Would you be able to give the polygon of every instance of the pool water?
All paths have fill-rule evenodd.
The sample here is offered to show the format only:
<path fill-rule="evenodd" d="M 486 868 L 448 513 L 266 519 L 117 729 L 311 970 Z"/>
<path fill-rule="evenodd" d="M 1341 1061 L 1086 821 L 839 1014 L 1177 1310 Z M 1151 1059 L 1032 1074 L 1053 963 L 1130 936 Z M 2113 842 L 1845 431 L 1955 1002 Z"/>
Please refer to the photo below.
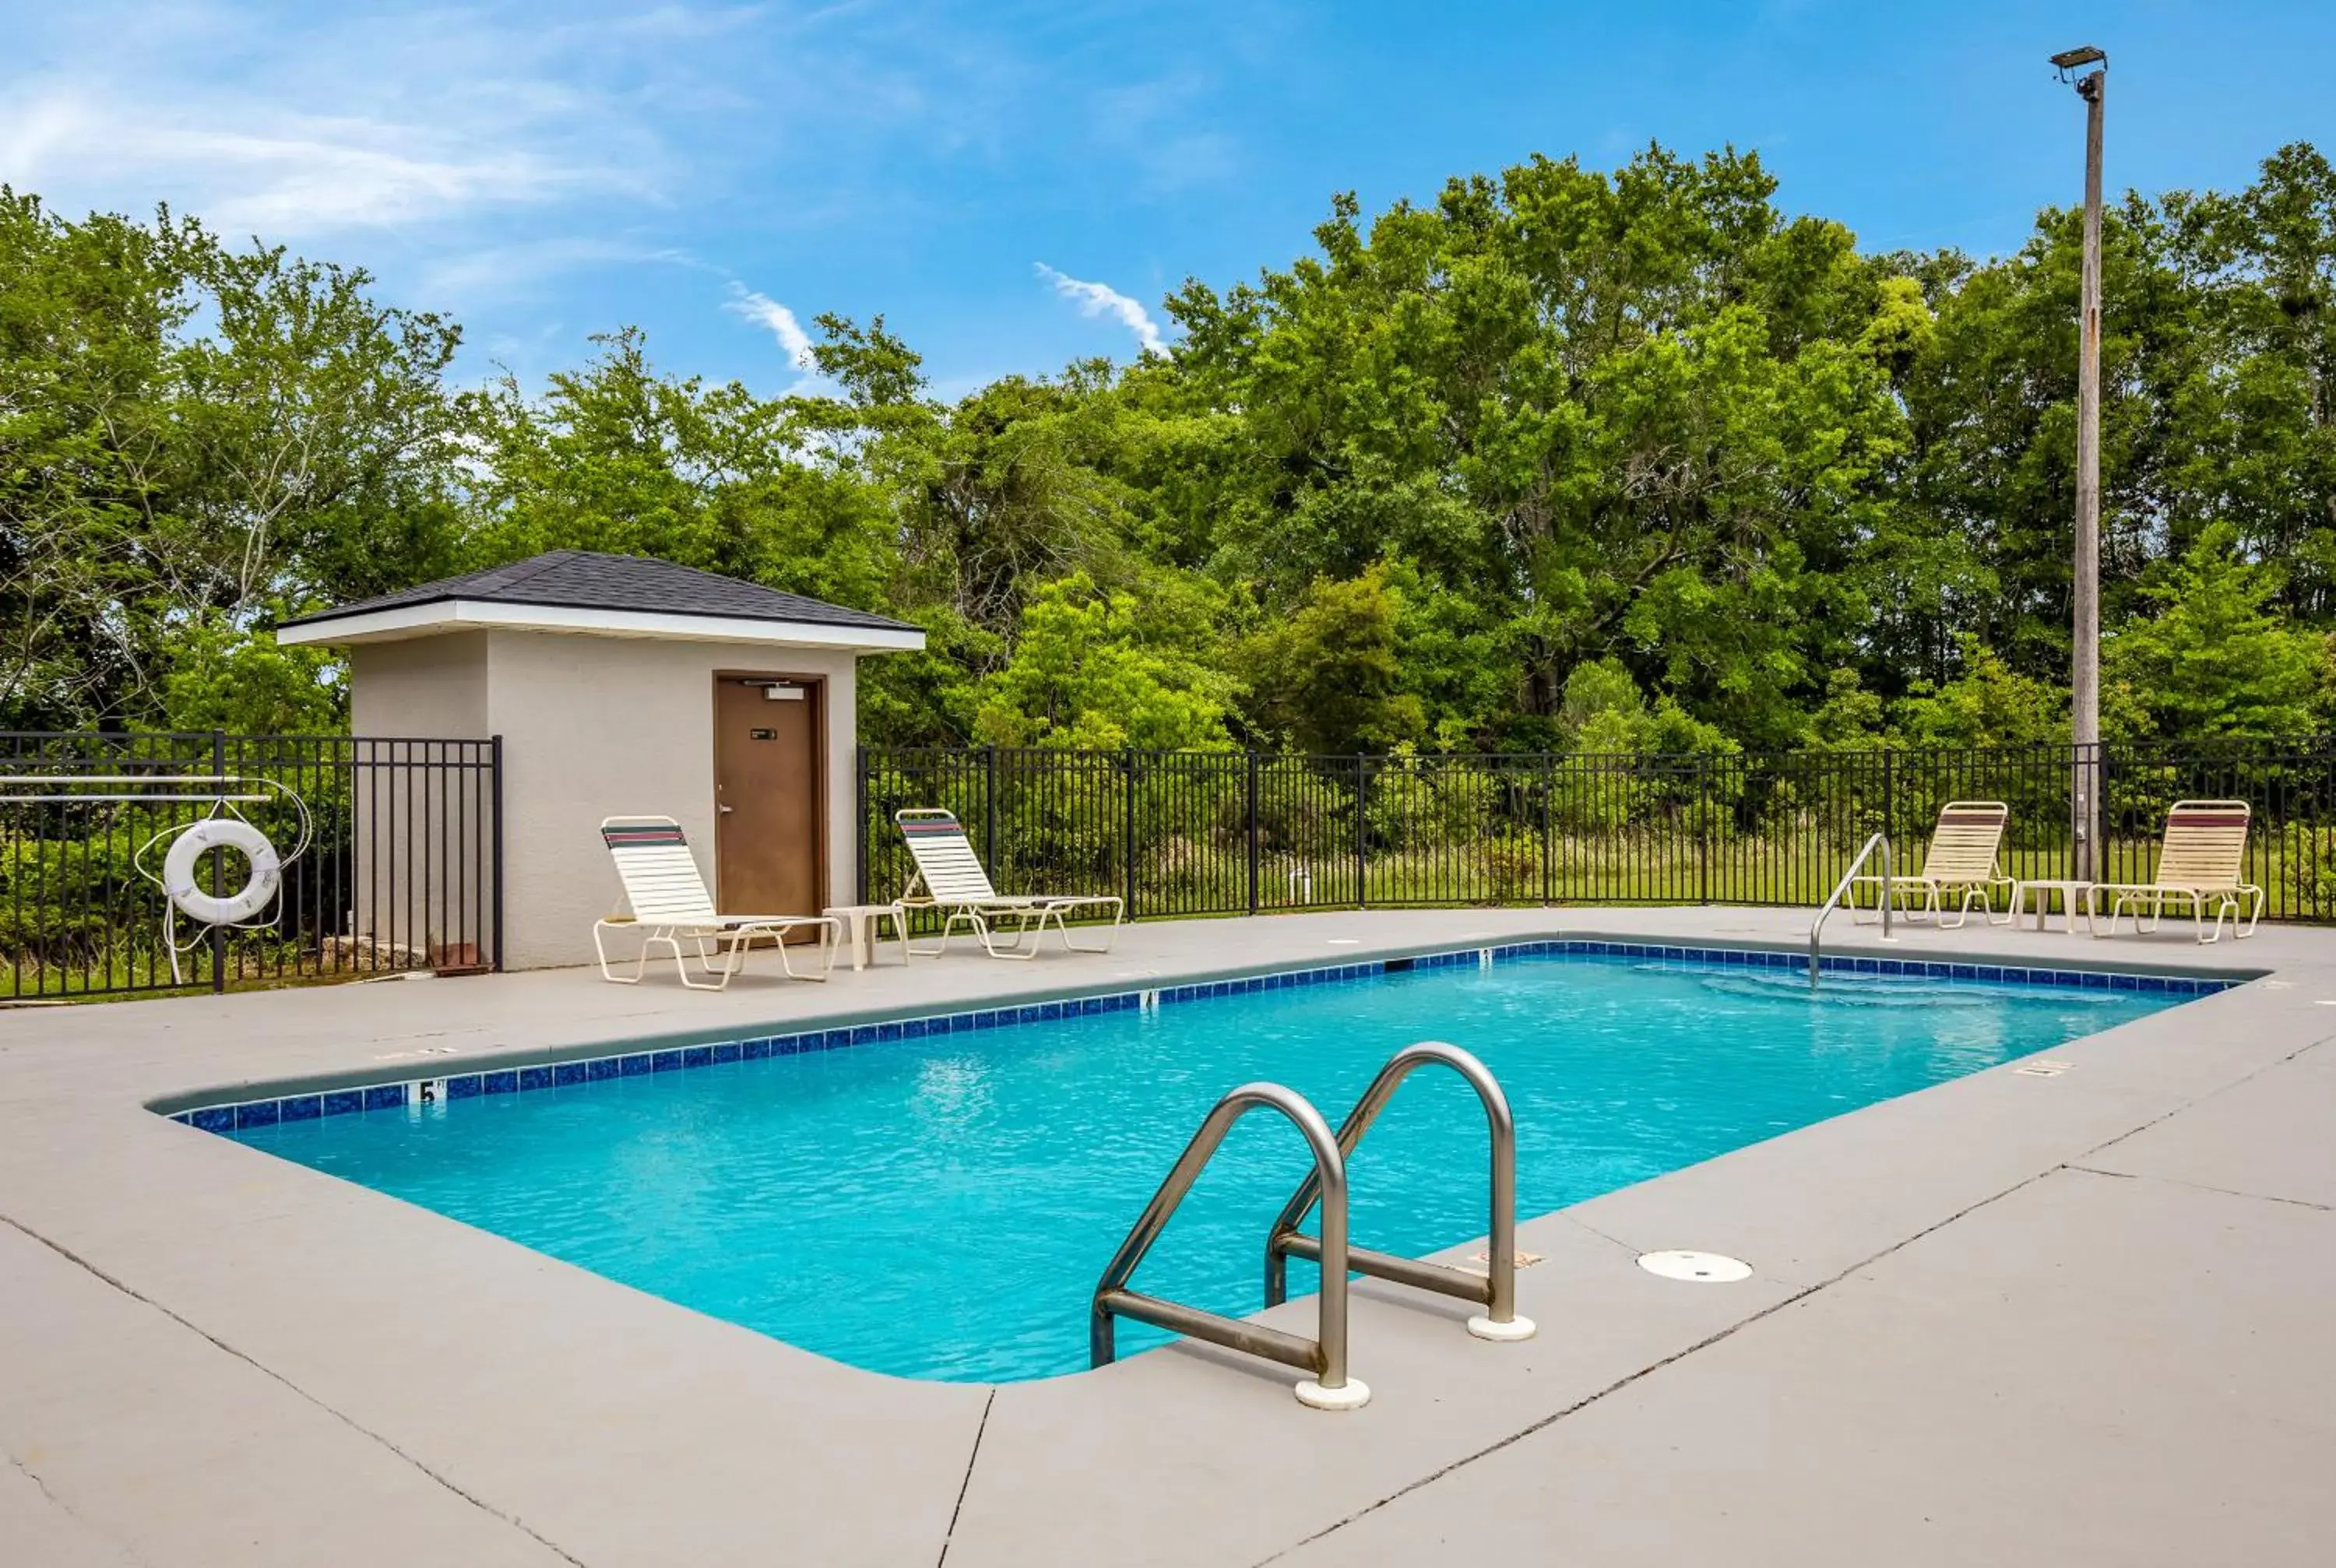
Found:
<path fill-rule="evenodd" d="M 1309 1096 L 1335 1125 L 1392 1051 L 1427 1037 L 1475 1052 L 1501 1080 L 1515 1113 L 1520 1217 L 1555 1209 L 1820 1120 L 2088 1035 L 2175 1003 L 2165 994 L 1888 977 L 1830 977 L 1816 992 L 1790 972 L 1567 954 L 1374 977 L 568 1086 L 244 1130 L 232 1135 L 256 1147 L 406 1200 L 647 1291 L 856 1366 L 919 1378 L 1017 1380 L 1085 1367 L 1088 1296 L 1104 1265 L 1209 1107 L 1235 1084 L 1266 1077 Z M 1481 1109 L 1457 1076 L 1430 1066 L 1407 1080 L 1350 1164 L 1352 1234 L 1359 1244 L 1416 1256 L 1484 1232 L 1486 1138 Z M 1230 1314 L 1259 1309 L 1265 1229 L 1308 1165 L 1297 1132 L 1269 1112 L 1239 1124 L 1136 1277 L 1137 1287 Z M 1144 1325 L 1122 1323 L 1123 1356 L 1167 1338 Z M 1292 1294 L 1313 1289 L 1310 1264 L 1291 1263 Z"/>

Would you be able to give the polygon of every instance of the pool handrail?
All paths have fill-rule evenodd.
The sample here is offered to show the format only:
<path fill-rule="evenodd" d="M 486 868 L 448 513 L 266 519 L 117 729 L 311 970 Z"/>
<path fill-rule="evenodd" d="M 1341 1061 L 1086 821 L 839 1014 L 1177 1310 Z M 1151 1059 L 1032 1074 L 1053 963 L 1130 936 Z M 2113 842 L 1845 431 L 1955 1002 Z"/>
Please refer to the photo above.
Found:
<path fill-rule="evenodd" d="M 1326 1121 L 1306 1098 L 1280 1085 L 1257 1081 L 1231 1089 L 1214 1105 L 1107 1265 L 1091 1298 L 1091 1368 L 1115 1360 L 1115 1320 L 1124 1316 L 1312 1373 L 1295 1391 L 1299 1402 L 1319 1409 L 1357 1408 L 1368 1399 L 1368 1388 L 1348 1375 L 1348 1197 L 1343 1155 Z M 1249 1111 L 1271 1108 L 1294 1124 L 1309 1146 L 1323 1213 L 1321 1252 L 1325 1261 L 1315 1339 L 1132 1290 L 1126 1284 L 1235 1122 Z"/>
<path fill-rule="evenodd" d="M 1441 1041 L 1421 1041 L 1398 1050 L 1381 1068 L 1338 1130 L 1337 1142 L 1341 1157 L 1348 1159 L 1406 1077 L 1430 1063 L 1449 1066 L 1475 1090 L 1487 1118 L 1490 1149 L 1487 1271 L 1485 1274 L 1348 1245 L 1346 1266 L 1353 1271 L 1480 1304 L 1486 1310 L 1468 1322 L 1469 1332 L 1485 1339 L 1512 1340 L 1533 1337 L 1534 1324 L 1515 1312 L 1515 1135 L 1514 1115 L 1497 1081 L 1477 1057 L 1459 1047 Z M 1270 1307 L 1287 1300 L 1287 1258 L 1296 1256 L 1319 1261 L 1325 1245 L 1299 1229 L 1323 1193 L 1317 1177 L 1310 1173 L 1282 1209 L 1270 1232 L 1265 1254 L 1265 1300 Z"/>
<path fill-rule="evenodd" d="M 1883 941 L 1895 940 L 1892 933 L 1894 910 L 1894 881 L 1891 847 L 1885 833 L 1878 831 L 1870 835 L 1814 920 L 1809 933 L 1808 976 L 1812 986 L 1817 985 L 1820 969 L 1819 945 L 1823 925 L 1857 879 L 1859 872 L 1878 847 L 1882 861 L 1882 909 Z"/>

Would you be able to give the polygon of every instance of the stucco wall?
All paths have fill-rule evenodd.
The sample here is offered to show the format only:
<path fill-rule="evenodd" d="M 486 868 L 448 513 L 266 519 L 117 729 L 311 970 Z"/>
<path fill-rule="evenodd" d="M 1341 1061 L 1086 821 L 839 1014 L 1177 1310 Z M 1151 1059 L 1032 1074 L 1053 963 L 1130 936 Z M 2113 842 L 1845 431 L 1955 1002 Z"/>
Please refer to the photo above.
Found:
<path fill-rule="evenodd" d="M 682 823 L 710 888 L 714 886 L 713 676 L 717 670 L 823 678 L 827 684 L 828 904 L 852 898 L 855 856 L 853 813 L 854 657 L 852 652 L 499 630 L 487 634 L 485 731 L 503 735 L 505 963 L 514 969 L 586 962 L 591 959 L 590 923 L 617 906 L 620 886 L 597 833 L 603 817 L 624 813 L 666 813 Z"/>
<path fill-rule="evenodd" d="M 360 736 L 457 738 L 484 738 L 490 735 L 487 677 L 488 633 L 475 632 L 360 645 L 350 648 L 351 732 Z"/>
<path fill-rule="evenodd" d="M 468 965 L 490 960 L 494 947 L 492 881 L 492 777 L 482 770 L 430 765 L 460 760 L 442 747 L 373 743 L 362 748 L 348 784 L 355 821 L 347 913 L 355 962 L 390 967 Z M 357 646 L 350 649 L 352 733 L 371 741 L 482 739 L 488 737 L 488 641 L 483 632 Z"/>

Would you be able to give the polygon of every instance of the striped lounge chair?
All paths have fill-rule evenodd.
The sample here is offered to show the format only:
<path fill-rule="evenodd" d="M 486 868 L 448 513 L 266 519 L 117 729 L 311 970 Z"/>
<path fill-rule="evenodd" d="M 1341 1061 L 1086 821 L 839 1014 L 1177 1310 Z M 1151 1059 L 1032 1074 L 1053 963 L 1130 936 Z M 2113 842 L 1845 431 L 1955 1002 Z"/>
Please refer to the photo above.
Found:
<path fill-rule="evenodd" d="M 830 917 L 724 914 L 716 911 L 680 825 L 668 816 L 622 816 L 605 819 L 599 829 L 619 875 L 629 913 L 607 916 L 594 922 L 593 937 L 603 979 L 615 983 L 638 984 L 655 949 L 670 951 L 685 988 L 722 990 L 743 964 L 747 949 L 756 938 L 770 938 L 779 950 L 783 968 L 792 979 L 824 980 L 832 966 L 841 922 Z M 808 926 L 819 930 L 820 966 L 817 973 L 797 972 L 793 967 L 784 939 L 789 931 Z M 613 971 L 606 945 L 607 933 L 617 929 L 640 934 L 641 944 L 633 972 L 628 977 Z M 692 942 L 707 980 L 692 979 L 682 943 Z"/>
<path fill-rule="evenodd" d="M 996 891 L 958 821 L 949 811 L 935 808 L 907 808 L 895 813 L 917 868 L 900 902 L 909 909 L 930 908 L 944 912 L 939 941 L 930 949 L 910 949 L 920 956 L 938 956 L 961 923 L 978 938 L 988 956 L 1025 959 L 1035 958 L 1047 924 L 1055 926 L 1067 951 L 1109 952 L 1124 916 L 1124 900 L 1112 895 L 1000 895 Z M 1073 912 L 1099 911 L 1108 905 L 1112 920 L 1100 945 L 1077 944 L 1069 938 L 1066 917 Z M 992 927 L 1011 923 L 1012 940 L 999 943 Z"/>
<path fill-rule="evenodd" d="M 1990 923 L 2006 923 L 2017 917 L 2017 883 L 2001 872 L 1999 863 L 2000 843 L 2008 823 L 2009 809 L 2005 803 L 1990 801 L 1951 801 L 1941 808 L 1921 870 L 1893 875 L 1886 895 L 1898 900 L 1915 894 L 1922 901 L 1905 913 L 1909 919 L 1932 918 L 1945 930 L 1961 926 L 1975 901 Z M 2000 886 L 2011 893 L 2001 920 L 1996 920 L 1992 891 Z M 1882 877 L 1859 876 L 1852 887 L 1875 887 L 1878 911 Z M 1947 901 L 1959 895 L 1952 920 L 1948 919 Z"/>
<path fill-rule="evenodd" d="M 2230 919 L 2234 938 L 2252 937 L 2265 903 L 2265 890 L 2244 880 L 2244 860 L 2252 808 L 2242 800 L 2188 800 L 2176 802 L 2169 810 L 2152 881 L 2145 883 L 2100 883 L 2091 891 L 2095 916 L 2108 900 L 2108 935 L 2116 935 L 2119 917 L 2131 911 L 2136 931 L 2155 931 L 2169 903 L 2189 907 L 2200 943 L 2220 940 L 2225 918 Z M 2210 909 L 2215 917 L 2210 930 L 2205 917 Z"/>

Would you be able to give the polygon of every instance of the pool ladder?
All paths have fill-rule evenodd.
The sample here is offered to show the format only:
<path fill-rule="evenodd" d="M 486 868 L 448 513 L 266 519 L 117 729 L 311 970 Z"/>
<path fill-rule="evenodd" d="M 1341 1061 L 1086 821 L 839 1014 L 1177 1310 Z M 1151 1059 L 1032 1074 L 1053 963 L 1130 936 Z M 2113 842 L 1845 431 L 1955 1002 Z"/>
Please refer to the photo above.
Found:
<path fill-rule="evenodd" d="M 1885 833 L 1876 831 L 1867 839 L 1813 920 L 1808 937 L 1808 979 L 1813 989 L 1818 985 L 1821 965 L 1819 946 L 1822 930 L 1830 914 L 1849 896 L 1869 859 L 1879 852 L 1882 866 L 1880 878 L 1882 940 L 1895 941 L 1892 930 L 1895 899 L 1892 849 Z M 1852 915 L 1855 917 L 1855 906 L 1852 900 Z"/>
<path fill-rule="evenodd" d="M 1098 1281 L 1091 1303 L 1091 1366 L 1101 1367 L 1115 1359 L 1115 1322 L 1123 1316 L 1309 1372 L 1294 1391 L 1301 1403 L 1321 1410 L 1358 1408 L 1369 1397 L 1367 1386 L 1348 1375 L 1348 1273 L 1355 1272 L 1467 1300 L 1486 1309 L 1467 1321 L 1471 1334 L 1498 1342 L 1531 1338 L 1535 1325 L 1515 1312 L 1514 1122 L 1504 1095 L 1488 1069 L 1470 1052 L 1433 1040 L 1406 1047 L 1385 1064 L 1335 1135 L 1309 1100 L 1281 1085 L 1256 1082 L 1236 1087 L 1216 1103 L 1129 1232 Z M 1295 1125 L 1308 1144 L 1313 1164 L 1268 1232 L 1264 1290 L 1269 1307 L 1287 1300 L 1287 1259 L 1296 1255 L 1321 1265 L 1316 1337 L 1311 1339 L 1133 1290 L 1127 1282 L 1236 1120 L 1260 1107 L 1277 1111 Z M 1487 1271 L 1483 1274 L 1353 1246 L 1348 1242 L 1347 1161 L 1405 1077 L 1431 1062 L 1448 1066 L 1473 1087 L 1485 1111 L 1490 1136 L 1490 1214 Z M 1318 1205 L 1322 1213 L 1319 1238 L 1298 1228 Z"/>

